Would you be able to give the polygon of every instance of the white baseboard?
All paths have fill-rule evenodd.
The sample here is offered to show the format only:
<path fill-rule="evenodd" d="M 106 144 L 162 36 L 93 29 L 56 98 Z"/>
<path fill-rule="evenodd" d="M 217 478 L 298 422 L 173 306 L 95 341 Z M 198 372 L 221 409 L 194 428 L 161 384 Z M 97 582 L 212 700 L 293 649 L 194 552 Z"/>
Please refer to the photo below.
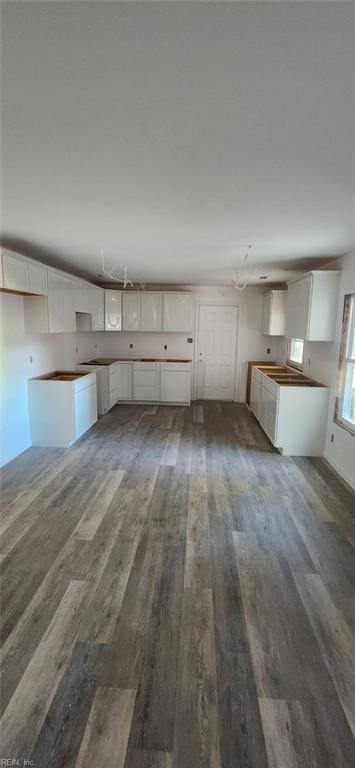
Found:
<path fill-rule="evenodd" d="M 322 458 L 339 477 L 345 484 L 350 490 L 355 491 L 355 487 L 352 482 L 351 478 L 332 460 L 328 456 L 324 455 Z"/>

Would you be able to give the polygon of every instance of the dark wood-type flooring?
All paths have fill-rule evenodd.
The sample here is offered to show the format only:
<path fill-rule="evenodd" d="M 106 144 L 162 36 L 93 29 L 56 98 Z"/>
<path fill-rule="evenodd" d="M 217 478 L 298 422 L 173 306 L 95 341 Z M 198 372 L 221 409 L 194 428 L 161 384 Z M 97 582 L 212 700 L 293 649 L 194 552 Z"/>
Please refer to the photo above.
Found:
<path fill-rule="evenodd" d="M 207 402 L 185 407 L 117 406 L 70 450 L 31 448 L 3 470 L 1 554 L 2 584 L 2 748 L 1 757 L 32 760 L 34 768 L 316 768 L 354 768 L 355 696 L 354 669 L 355 547 L 354 496 L 340 483 L 321 459 L 289 459 L 276 453 L 245 406 L 231 403 Z"/>

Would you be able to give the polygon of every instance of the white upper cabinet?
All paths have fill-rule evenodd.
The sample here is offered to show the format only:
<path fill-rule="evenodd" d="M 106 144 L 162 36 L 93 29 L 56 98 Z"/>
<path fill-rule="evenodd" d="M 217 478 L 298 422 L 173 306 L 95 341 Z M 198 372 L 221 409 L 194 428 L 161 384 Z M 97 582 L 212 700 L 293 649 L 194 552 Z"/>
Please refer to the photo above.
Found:
<path fill-rule="evenodd" d="M 29 289 L 31 293 L 39 295 L 48 295 L 48 271 L 45 267 L 35 263 L 36 262 L 30 262 L 28 266 L 29 274 Z"/>
<path fill-rule="evenodd" d="M 75 281 L 69 278 L 63 276 L 62 280 L 63 284 L 63 331 L 68 333 L 77 331 L 76 330 L 75 296 Z"/>
<path fill-rule="evenodd" d="M 191 332 L 193 328 L 193 294 L 185 293 L 164 293 L 163 300 L 163 331 L 180 332 Z"/>
<path fill-rule="evenodd" d="M 122 295 L 122 331 L 140 331 L 140 293 L 136 292 L 124 292 Z"/>
<path fill-rule="evenodd" d="M 48 271 L 48 317 L 49 333 L 59 333 L 64 331 L 64 301 L 63 278 L 59 273 Z"/>
<path fill-rule="evenodd" d="M 105 294 L 103 289 L 97 288 L 92 289 L 92 331 L 100 331 L 105 329 L 105 311 L 104 302 Z"/>
<path fill-rule="evenodd" d="M 142 292 L 140 296 L 141 302 L 141 331 L 162 331 L 163 300 L 163 293 L 156 293 Z"/>
<path fill-rule="evenodd" d="M 3 255 L 3 269 L 4 287 L 9 290 L 29 293 L 29 277 L 28 262 L 22 260 L 5 252 Z"/>
<path fill-rule="evenodd" d="M 105 290 L 105 330 L 114 331 L 122 331 L 122 313 L 121 294 L 119 291 L 111 290 Z"/>
<path fill-rule="evenodd" d="M 266 335 L 270 335 L 285 336 L 286 305 L 286 301 L 287 291 L 279 290 L 272 290 L 263 295 L 263 308 L 262 333 Z"/>
<path fill-rule="evenodd" d="M 338 291 L 339 273 L 335 271 L 318 270 L 312 272 L 305 277 L 289 284 L 287 294 L 286 323 L 286 337 L 311 341 L 334 341 L 335 325 L 338 297 Z"/>
<path fill-rule="evenodd" d="M 76 280 L 75 283 L 75 310 L 78 312 L 87 313 L 91 314 L 92 310 L 92 301 L 91 286 L 87 283 Z"/>

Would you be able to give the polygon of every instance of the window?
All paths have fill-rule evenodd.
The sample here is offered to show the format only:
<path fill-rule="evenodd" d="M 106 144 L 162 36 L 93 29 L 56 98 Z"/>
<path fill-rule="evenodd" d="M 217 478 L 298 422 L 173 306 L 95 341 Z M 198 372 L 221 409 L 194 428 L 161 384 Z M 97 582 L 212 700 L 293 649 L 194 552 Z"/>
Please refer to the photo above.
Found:
<path fill-rule="evenodd" d="M 338 390 L 335 409 L 335 421 L 339 423 L 355 434 L 355 294 L 345 295 L 339 365 L 339 375 Z"/>
<path fill-rule="evenodd" d="M 289 341 L 287 362 L 294 366 L 302 369 L 303 359 L 304 341 L 299 339 L 290 338 Z"/>

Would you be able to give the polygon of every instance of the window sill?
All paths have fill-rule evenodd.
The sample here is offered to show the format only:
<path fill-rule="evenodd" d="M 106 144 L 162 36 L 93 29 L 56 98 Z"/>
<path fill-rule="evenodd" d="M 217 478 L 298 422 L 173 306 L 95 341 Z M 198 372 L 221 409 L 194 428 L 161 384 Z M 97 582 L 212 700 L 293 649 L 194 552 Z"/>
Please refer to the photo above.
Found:
<path fill-rule="evenodd" d="M 334 421 L 335 424 L 354 436 L 355 436 L 355 426 L 353 425 L 349 422 L 345 421 L 335 418 Z"/>
<path fill-rule="evenodd" d="M 286 360 L 286 365 L 291 368 L 293 368 L 297 371 L 299 372 L 303 372 L 303 365 L 300 365 L 292 361 Z"/>

